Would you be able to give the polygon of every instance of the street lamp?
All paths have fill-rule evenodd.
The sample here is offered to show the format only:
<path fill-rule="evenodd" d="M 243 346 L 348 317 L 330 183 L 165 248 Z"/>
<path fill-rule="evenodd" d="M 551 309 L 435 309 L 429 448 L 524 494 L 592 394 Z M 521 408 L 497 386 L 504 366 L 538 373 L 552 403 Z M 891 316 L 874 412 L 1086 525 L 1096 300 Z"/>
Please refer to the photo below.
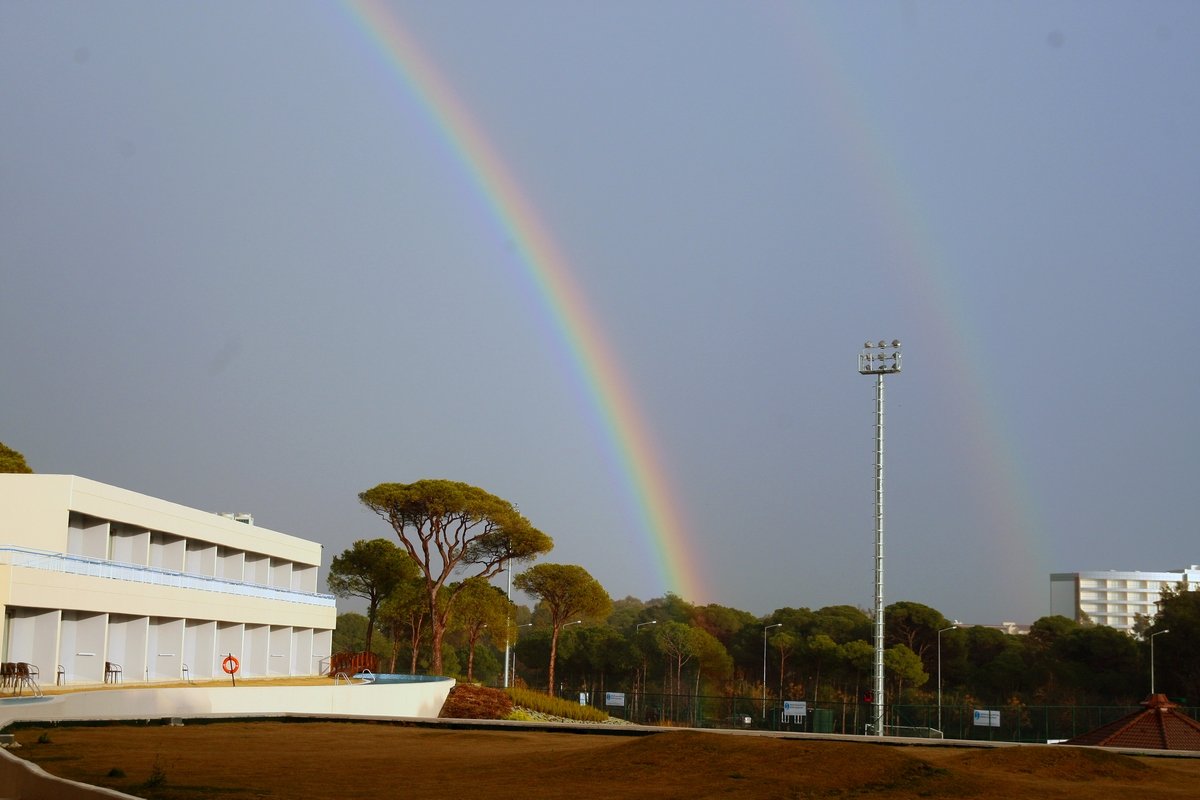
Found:
<path fill-rule="evenodd" d="M 860 374 L 876 376 L 876 411 L 875 434 L 876 443 L 875 478 L 875 559 L 874 572 L 875 594 L 875 631 L 873 717 L 874 733 L 878 736 L 884 735 L 884 616 L 883 593 L 883 453 L 884 431 L 884 375 L 901 372 L 901 341 L 893 339 L 890 344 L 883 340 L 877 343 L 866 342 L 858 360 Z"/>
<path fill-rule="evenodd" d="M 508 689 L 508 676 L 511 674 L 515 679 L 515 661 L 516 657 L 515 648 L 510 649 L 506 646 L 505 685 Z M 532 622 L 528 623 L 512 625 L 514 637 L 515 638 L 517 632 L 520 628 L 533 626 Z M 509 665 L 510 659 L 512 667 L 510 674 Z"/>
<path fill-rule="evenodd" d="M 1151 685 L 1151 695 L 1155 695 L 1155 681 L 1154 658 L 1154 638 L 1159 635 L 1169 633 L 1169 629 L 1165 629 L 1154 633 L 1150 635 L 1151 655 L 1150 671 Z"/>
<path fill-rule="evenodd" d="M 636 706 L 635 713 L 640 712 L 644 698 L 644 694 L 646 678 L 646 659 L 643 654 L 643 661 L 640 673 L 640 680 L 635 680 L 635 691 L 634 695 Z M 657 619 L 635 624 L 635 636 L 642 627 L 649 625 L 657 625 Z M 640 692 L 638 691 L 640 686 Z"/>
<path fill-rule="evenodd" d="M 504 688 L 509 688 L 510 682 L 509 661 L 510 663 L 510 630 L 506 629 L 504 664 Z M 512 581 L 512 575 L 511 558 L 506 563 L 505 570 L 507 574 L 507 588 L 506 597 L 508 601 L 506 608 L 506 614 L 511 613 L 512 607 L 511 603 Z"/>
<path fill-rule="evenodd" d="M 956 621 L 950 626 L 937 631 L 937 678 L 938 700 L 938 728 L 939 734 L 942 734 L 942 686 L 941 655 L 941 634 L 946 631 L 957 629 L 960 623 Z"/>
<path fill-rule="evenodd" d="M 773 628 L 781 627 L 783 623 L 776 623 L 764 627 L 763 632 L 763 653 L 762 706 L 762 717 L 765 722 L 766 702 L 766 671 L 767 639 L 767 631 Z"/>

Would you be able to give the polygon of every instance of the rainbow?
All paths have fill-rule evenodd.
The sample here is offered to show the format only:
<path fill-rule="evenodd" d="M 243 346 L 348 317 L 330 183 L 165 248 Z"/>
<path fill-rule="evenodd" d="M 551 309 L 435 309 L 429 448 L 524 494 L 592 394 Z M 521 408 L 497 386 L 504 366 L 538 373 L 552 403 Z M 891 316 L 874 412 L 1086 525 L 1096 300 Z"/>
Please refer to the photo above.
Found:
<path fill-rule="evenodd" d="M 545 311 L 561 337 L 605 431 L 666 589 L 696 602 L 701 573 L 691 548 L 686 546 L 685 520 L 631 388 L 606 338 L 573 277 L 570 264 L 501 157 L 451 87 L 405 29 L 395 13 L 379 0 L 347 0 L 345 7 L 391 69 L 419 101 L 497 221 L 512 239 Z"/>
<path fill-rule="evenodd" d="M 896 335 L 908 342 L 918 333 L 922 344 L 942 351 L 923 353 L 913 348 L 905 352 L 906 372 L 919 373 L 921 363 L 947 365 L 946 381 L 960 389 L 964 400 L 961 438 L 970 449 L 971 462 L 979 469 L 978 485 L 990 487 L 986 496 L 977 499 L 988 529 L 1005 535 L 973 541 L 970 546 L 988 548 L 990 557 L 1014 576 L 1030 575 L 1019 591 L 1044 591 L 1043 575 L 1051 571 L 1040 513 L 1015 444 L 1018 438 L 1005 428 L 1006 413 L 995 402 L 984 367 L 985 348 L 975 326 L 963 311 L 968 306 L 956 290 L 961 280 L 940 243 L 943 237 L 932 228 L 928 209 L 917 189 L 919 182 L 907 175 L 877 118 L 871 115 L 871 86 L 852 79 L 852 65 L 845 62 L 835 26 L 823 19 L 819 7 L 803 4 L 771 5 L 775 26 L 790 43 L 799 76 L 803 76 L 819 103 L 815 115 L 836 131 L 846 151 L 842 154 L 857 186 L 855 193 L 869 210 L 862 218 L 878 227 L 894 254 L 889 267 L 897 272 L 897 282 L 925 327 L 922 331 L 864 332 L 864 338 Z"/>

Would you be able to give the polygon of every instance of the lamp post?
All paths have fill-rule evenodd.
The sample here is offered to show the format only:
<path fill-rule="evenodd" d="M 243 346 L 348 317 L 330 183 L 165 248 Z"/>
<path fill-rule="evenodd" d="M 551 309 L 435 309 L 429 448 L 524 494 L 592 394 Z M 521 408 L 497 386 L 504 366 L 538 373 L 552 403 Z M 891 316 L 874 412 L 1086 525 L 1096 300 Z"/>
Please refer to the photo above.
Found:
<path fill-rule="evenodd" d="M 509 669 L 510 655 L 510 631 L 507 626 L 506 628 L 503 683 L 505 689 L 509 688 L 510 682 L 510 673 Z M 505 570 L 507 574 L 507 591 L 506 596 L 510 604 L 506 607 L 506 614 L 511 613 L 511 602 L 512 580 L 511 559 L 509 559 L 506 564 Z"/>
<path fill-rule="evenodd" d="M 941 629 L 937 631 L 937 678 L 938 712 L 937 718 L 939 734 L 942 734 L 942 700 L 941 637 L 941 633 L 959 628 L 959 624 L 956 620 L 951 626 Z"/>
<path fill-rule="evenodd" d="M 884 375 L 901 372 L 900 340 L 894 340 L 889 344 L 881 339 L 877 344 L 867 341 L 858 359 L 860 374 L 876 376 L 876 411 L 875 432 L 876 448 L 874 492 L 875 496 L 875 553 L 874 557 L 875 621 L 874 682 L 873 701 L 873 729 L 876 736 L 884 735 L 885 706 L 884 699 L 884 616 L 883 593 L 883 453 L 884 431 Z"/>
<path fill-rule="evenodd" d="M 783 623 L 775 623 L 764 627 L 763 632 L 763 676 L 762 683 L 763 687 L 762 692 L 762 717 L 765 722 L 766 700 L 766 671 L 767 639 L 767 631 L 773 628 L 781 627 Z"/>
<path fill-rule="evenodd" d="M 635 698 L 636 708 L 635 713 L 641 711 L 644 700 L 644 691 L 646 679 L 646 659 L 643 653 L 643 662 L 640 673 L 640 680 L 635 681 Z M 635 624 L 635 636 L 640 630 L 644 626 L 657 624 L 657 619 Z"/>
<path fill-rule="evenodd" d="M 1150 681 L 1151 695 L 1155 694 L 1154 642 L 1155 637 L 1162 634 L 1169 633 L 1169 629 L 1165 629 L 1154 633 L 1150 636 L 1151 653 L 1150 672 L 1151 683 Z"/>
<path fill-rule="evenodd" d="M 511 656 L 512 667 L 511 672 L 512 677 L 515 678 L 515 646 L 511 651 L 511 655 L 506 647 L 506 688 L 508 688 L 508 675 L 510 674 L 508 662 Z M 532 622 L 528 623 L 512 625 L 514 640 L 520 628 L 525 627 L 530 627 L 534 624 Z"/>

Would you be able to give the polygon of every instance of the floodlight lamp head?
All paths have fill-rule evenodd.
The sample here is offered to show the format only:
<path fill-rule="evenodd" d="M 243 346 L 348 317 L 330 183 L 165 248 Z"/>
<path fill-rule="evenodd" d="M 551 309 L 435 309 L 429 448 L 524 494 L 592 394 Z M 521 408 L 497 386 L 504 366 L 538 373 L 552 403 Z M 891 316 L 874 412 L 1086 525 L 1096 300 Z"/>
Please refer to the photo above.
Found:
<path fill-rule="evenodd" d="M 892 348 L 899 348 L 901 347 L 901 343 L 898 339 L 894 339 L 891 344 Z"/>
<path fill-rule="evenodd" d="M 887 346 L 885 341 L 884 340 L 880 340 L 877 346 L 880 348 L 884 348 Z"/>
<path fill-rule="evenodd" d="M 872 342 L 868 341 L 864 343 L 864 348 L 866 349 L 870 349 L 874 346 Z"/>

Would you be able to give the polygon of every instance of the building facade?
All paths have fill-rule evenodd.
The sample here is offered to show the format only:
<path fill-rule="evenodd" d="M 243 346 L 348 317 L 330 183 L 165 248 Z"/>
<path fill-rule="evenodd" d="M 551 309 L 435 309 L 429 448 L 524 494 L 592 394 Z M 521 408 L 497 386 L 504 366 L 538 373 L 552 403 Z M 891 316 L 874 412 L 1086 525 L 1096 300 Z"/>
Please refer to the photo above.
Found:
<path fill-rule="evenodd" d="M 252 518 L 209 513 L 72 475 L 0 474 L 0 609 L 3 613 L 0 661 L 35 664 L 42 683 L 100 683 L 107 680 L 156 682 L 223 677 L 222 662 L 230 654 L 239 661 L 239 678 L 321 674 L 328 662 L 337 612 L 334 597 L 316 591 L 322 552 L 320 544 L 252 525 Z"/>
<path fill-rule="evenodd" d="M 1089 620 L 1094 623 L 1132 632 L 1138 615 L 1152 619 L 1157 614 L 1158 605 L 1163 589 L 1182 586 L 1188 590 L 1200 589 L 1200 565 L 1192 565 L 1185 569 L 1165 572 L 1130 572 L 1108 571 L 1051 574 L 1051 613 L 1061 615 L 1079 621 Z"/>

